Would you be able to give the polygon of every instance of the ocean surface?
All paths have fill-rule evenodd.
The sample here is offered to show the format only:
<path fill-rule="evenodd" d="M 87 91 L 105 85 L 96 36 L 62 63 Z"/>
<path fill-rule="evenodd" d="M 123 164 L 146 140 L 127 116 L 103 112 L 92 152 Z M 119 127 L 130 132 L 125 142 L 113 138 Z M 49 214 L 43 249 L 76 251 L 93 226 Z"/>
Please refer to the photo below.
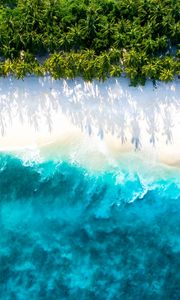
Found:
<path fill-rule="evenodd" d="M 27 77 L 22 81 L 9 77 L 0 79 L 0 300 L 180 300 L 180 113 L 180 86 L 178 80 L 168 84 L 158 83 L 156 90 L 149 81 L 145 87 L 130 87 L 126 79 L 110 79 L 103 83 L 95 81 L 87 83 L 80 79 L 55 81 L 48 77 L 43 78 Z"/>
<path fill-rule="evenodd" d="M 179 169 L 162 166 L 143 165 L 139 161 L 139 168 L 134 168 L 138 162 L 130 161 L 128 168 L 128 160 L 119 166 L 102 172 L 89 170 L 75 163 L 49 160 L 41 162 L 25 161 L 12 154 L 1 154 L 0 159 L 0 266 L 0 300 L 22 300 L 35 299 L 39 300 L 92 299 L 118 299 L 167 299 L 180 300 L 180 294 L 180 183 L 180 176 Z"/>

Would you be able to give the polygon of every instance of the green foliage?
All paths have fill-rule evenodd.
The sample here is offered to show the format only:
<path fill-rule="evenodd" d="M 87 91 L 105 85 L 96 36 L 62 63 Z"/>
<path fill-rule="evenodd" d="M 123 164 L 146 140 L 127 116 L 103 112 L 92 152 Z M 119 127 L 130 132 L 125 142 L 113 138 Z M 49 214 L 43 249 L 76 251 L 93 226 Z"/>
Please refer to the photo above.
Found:
<path fill-rule="evenodd" d="M 0 63 L 0 75 L 6 76 L 11 73 L 20 78 L 31 73 L 42 75 L 49 72 L 54 78 L 73 78 L 80 75 L 87 80 L 97 79 L 104 80 L 110 76 L 120 76 L 124 72 L 129 77 L 132 85 L 145 83 L 146 78 L 168 81 L 173 79 L 175 74 L 179 75 L 179 56 L 178 44 L 180 40 L 180 1 L 173 0 L 71 0 L 1 0 L 0 9 L 0 56 L 5 61 Z M 45 56 L 49 57 L 41 66 L 35 57 Z M 21 57 L 24 52 L 24 58 Z"/>
<path fill-rule="evenodd" d="M 121 53 L 113 49 L 109 52 L 105 51 L 98 55 L 93 50 L 89 50 L 78 52 L 68 52 L 54 53 L 41 64 L 36 60 L 32 54 L 22 51 L 19 57 L 13 60 L 8 58 L 3 62 L 0 63 L 0 76 L 4 76 L 13 75 L 18 78 L 22 78 L 29 74 L 34 74 L 37 76 L 43 76 L 46 74 L 50 74 L 54 79 L 67 78 L 72 79 L 76 77 L 81 76 L 84 80 L 89 81 L 96 79 L 104 81 L 107 78 L 111 76 L 118 77 L 125 72 L 126 76 L 130 78 L 131 85 L 135 86 L 138 84 L 144 85 L 147 77 L 153 80 L 153 82 L 160 80 L 167 82 L 172 80 L 176 74 L 180 76 L 180 62 L 171 57 L 159 58 L 152 60 L 147 60 L 145 56 L 142 54 L 138 56 L 133 50 L 128 53 Z"/>

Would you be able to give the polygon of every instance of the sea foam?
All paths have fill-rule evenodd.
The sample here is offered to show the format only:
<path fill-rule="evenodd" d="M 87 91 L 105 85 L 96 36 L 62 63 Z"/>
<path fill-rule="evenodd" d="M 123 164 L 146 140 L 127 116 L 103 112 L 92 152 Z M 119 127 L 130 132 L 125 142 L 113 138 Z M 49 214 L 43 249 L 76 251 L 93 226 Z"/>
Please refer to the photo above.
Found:
<path fill-rule="evenodd" d="M 165 171 L 158 168 L 158 173 L 139 164 L 139 171 L 134 169 L 131 164 L 106 171 L 100 172 L 91 171 L 74 164 L 63 161 L 59 162 L 52 161 L 25 163 L 16 157 L 3 154 L 0 158 L 0 224 L 1 228 L 0 243 L 0 299 L 9 300 L 16 299 L 20 300 L 37 299 L 47 300 L 54 299 L 76 299 L 80 296 L 82 300 L 91 299 L 152 299 L 171 299 L 178 300 L 180 294 L 179 285 L 180 221 L 179 198 L 180 193 L 179 180 L 175 171 L 171 168 Z"/>
<path fill-rule="evenodd" d="M 148 82 L 145 87 L 129 87 L 127 79 L 110 79 L 105 82 L 97 82 L 87 83 L 80 79 L 72 80 L 59 80 L 55 81 L 48 77 L 43 78 L 27 77 L 22 81 L 10 77 L 8 78 L 0 79 L 0 109 L 0 127 L 1 131 L 0 144 L 0 150 L 16 150 L 26 148 L 39 149 L 43 148 L 42 153 L 46 147 L 49 153 L 53 150 L 53 156 L 61 152 L 80 153 L 80 149 L 84 153 L 88 153 L 88 159 L 96 153 L 97 155 L 118 160 L 121 153 L 139 151 L 145 157 L 169 164 L 178 166 L 180 160 L 179 156 L 180 142 L 180 124 L 179 120 L 180 104 L 180 86 L 177 80 L 167 84 L 158 83 L 156 88 L 153 87 L 152 83 Z"/>
<path fill-rule="evenodd" d="M 158 84 L 156 89 L 149 83 L 144 87 L 131 88 L 125 79 L 112 79 L 102 83 L 96 82 L 86 83 L 79 79 L 72 81 L 54 81 L 49 77 L 43 78 L 27 77 L 23 82 L 10 78 L 0 79 L 0 126 L 1 130 L 0 145 L 0 225 L 1 229 L 0 240 L 0 300 L 75 300 L 79 298 L 83 300 L 115 300 L 166 299 L 179 300 L 180 296 L 179 280 L 180 276 L 180 171 L 179 164 L 180 128 L 179 120 L 180 88 L 177 81 L 167 84 Z"/>

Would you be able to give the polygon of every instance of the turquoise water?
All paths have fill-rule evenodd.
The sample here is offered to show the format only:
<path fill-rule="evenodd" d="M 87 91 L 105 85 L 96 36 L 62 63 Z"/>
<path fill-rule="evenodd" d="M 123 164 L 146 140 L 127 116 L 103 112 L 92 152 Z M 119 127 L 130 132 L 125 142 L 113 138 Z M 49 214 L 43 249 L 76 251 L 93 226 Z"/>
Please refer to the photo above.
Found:
<path fill-rule="evenodd" d="M 179 202 L 180 198 L 179 175 L 178 170 L 167 171 L 159 170 L 159 176 L 152 177 L 154 170 L 148 169 L 145 176 L 143 172 L 130 171 L 123 166 L 101 172 L 89 171 L 81 166 L 64 161 L 60 162 L 50 161 L 39 163 L 25 163 L 19 158 L 5 154 L 0 156 L 0 300 L 61 300 L 65 299 L 98 300 L 124 300 L 167 299 L 180 300 L 180 209 Z"/>

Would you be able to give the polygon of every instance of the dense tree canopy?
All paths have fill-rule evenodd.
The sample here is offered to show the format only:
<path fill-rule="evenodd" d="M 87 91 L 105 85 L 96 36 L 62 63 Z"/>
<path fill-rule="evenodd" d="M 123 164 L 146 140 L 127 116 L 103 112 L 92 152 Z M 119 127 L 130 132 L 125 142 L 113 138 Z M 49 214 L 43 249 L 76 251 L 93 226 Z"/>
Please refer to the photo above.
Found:
<path fill-rule="evenodd" d="M 12 73 L 18 77 L 22 77 L 29 73 L 41 75 L 49 73 L 56 78 L 72 78 L 76 76 L 82 76 L 89 81 L 94 78 L 104 79 L 110 76 L 119 76 L 123 73 L 130 78 L 132 84 L 144 83 L 147 77 L 154 81 L 158 79 L 165 81 L 172 80 L 175 75 L 180 75 L 180 42 L 180 0 L 174 0 L 25 0 L 0 0 L 0 74 L 4 76 Z M 42 63 L 42 57 L 47 57 Z"/>

